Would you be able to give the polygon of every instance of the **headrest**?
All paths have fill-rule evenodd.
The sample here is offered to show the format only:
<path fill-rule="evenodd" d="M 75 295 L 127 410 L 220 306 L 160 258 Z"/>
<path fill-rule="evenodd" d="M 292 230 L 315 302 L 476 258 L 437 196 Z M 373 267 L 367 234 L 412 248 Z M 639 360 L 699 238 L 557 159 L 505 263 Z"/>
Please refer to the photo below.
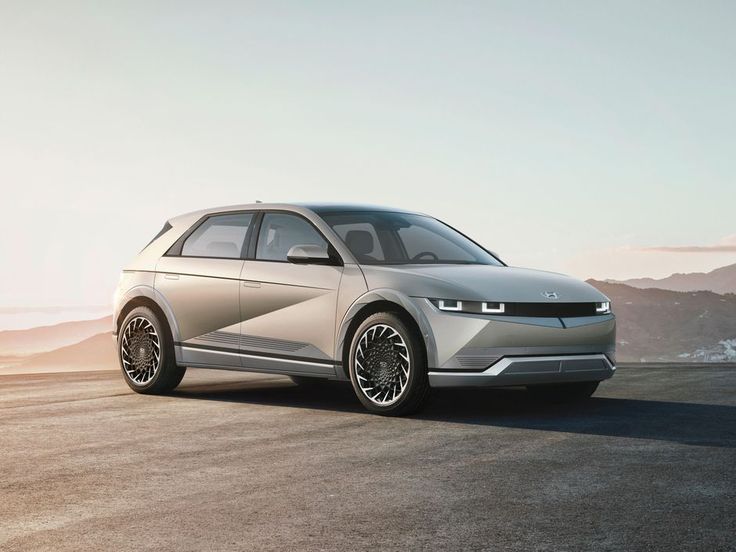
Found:
<path fill-rule="evenodd" d="M 363 230 L 351 230 L 347 232 L 345 240 L 346 244 L 352 253 L 357 256 L 369 254 L 374 248 L 374 242 L 372 234 L 370 232 Z"/>

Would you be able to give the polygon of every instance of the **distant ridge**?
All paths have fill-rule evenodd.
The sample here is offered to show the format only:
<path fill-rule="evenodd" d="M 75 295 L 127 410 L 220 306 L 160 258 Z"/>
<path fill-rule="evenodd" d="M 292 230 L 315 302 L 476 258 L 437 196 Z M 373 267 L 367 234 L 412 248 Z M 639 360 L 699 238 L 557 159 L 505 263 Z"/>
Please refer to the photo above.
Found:
<path fill-rule="evenodd" d="M 0 370 L 0 374 L 11 373 L 33 373 L 79 371 L 108 370 L 115 370 L 119 369 L 116 353 L 116 348 L 110 332 L 95 335 L 78 343 L 47 352 L 35 355 L 20 363 L 5 370 Z"/>
<path fill-rule="evenodd" d="M 696 291 L 711 291 L 719 294 L 736 293 L 736 263 L 705 273 L 677 273 L 662 279 L 642 278 L 619 281 L 613 280 L 606 280 L 607 282 L 623 284 L 637 288 L 654 288 L 681 292 Z"/>
<path fill-rule="evenodd" d="M 65 322 L 53 325 L 21 330 L 10 330 L 0 331 L 0 356 L 20 356 L 34 354 L 49 351 L 80 342 L 93 336 L 104 332 L 111 331 L 112 325 L 112 316 L 107 316 L 100 319 Z"/>
<path fill-rule="evenodd" d="M 661 279 L 642 278 L 623 282 L 588 280 L 611 299 L 617 319 L 617 360 L 624 362 L 736 362 L 736 263 L 707 273 L 677 274 Z M 7 366 L 0 373 L 13 373 L 119 369 L 111 336 L 112 316 L 94 320 L 75 321 L 23 330 L 0 331 L 0 360 L 5 358 Z"/>
<path fill-rule="evenodd" d="M 610 298 L 617 321 L 617 360 L 627 362 L 667 362 L 736 361 L 736 295 L 720 295 L 710 291 L 681 292 L 659 289 L 640 289 L 624 284 L 589 280 L 588 282 Z"/>

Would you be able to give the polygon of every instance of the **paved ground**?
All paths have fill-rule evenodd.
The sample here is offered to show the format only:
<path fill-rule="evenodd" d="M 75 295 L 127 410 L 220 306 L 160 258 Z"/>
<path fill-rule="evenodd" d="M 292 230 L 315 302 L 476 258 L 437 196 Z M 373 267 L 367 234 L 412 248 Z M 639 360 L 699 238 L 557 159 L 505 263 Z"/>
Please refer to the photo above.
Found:
<path fill-rule="evenodd" d="M 363 413 L 349 388 L 334 384 L 317 391 L 296 388 L 286 379 L 218 372 L 190 371 L 175 397 L 149 397 L 132 394 L 115 372 L 0 377 L 0 550 L 158 549 L 195 550 L 251 549 L 324 550 L 374 549 L 535 550 L 736 550 L 736 368 L 624 368 L 585 406 L 537 406 L 520 391 L 440 392 L 422 416 L 392 420 Z"/>

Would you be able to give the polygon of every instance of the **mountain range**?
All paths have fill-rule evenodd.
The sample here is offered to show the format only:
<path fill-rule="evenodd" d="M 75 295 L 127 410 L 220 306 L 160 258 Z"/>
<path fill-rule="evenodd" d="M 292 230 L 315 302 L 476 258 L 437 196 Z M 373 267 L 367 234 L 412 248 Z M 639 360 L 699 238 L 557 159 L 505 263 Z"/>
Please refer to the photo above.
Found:
<path fill-rule="evenodd" d="M 611 299 L 617 319 L 617 358 L 619 362 L 736 362 L 736 263 L 707 273 L 675 274 L 663 279 L 644 278 L 622 281 L 588 281 Z M 18 373 L 118 369 L 114 346 L 111 339 L 111 316 L 94 320 L 74 321 L 24 330 L 0 330 L 0 373 Z"/>
<path fill-rule="evenodd" d="M 589 280 L 588 282 L 610 298 L 617 318 L 617 360 L 625 362 L 639 362 L 736 361 L 736 294 L 721 295 L 709 291 L 681 292 L 659 289 L 641 289 L 622 284 Z"/>
<path fill-rule="evenodd" d="M 83 340 L 101 333 L 110 331 L 112 327 L 112 316 L 107 316 L 102 318 L 91 320 L 73 321 L 23 330 L 10 330 L 0 331 L 0 356 L 24 356 L 49 351 L 77 343 Z"/>
<path fill-rule="evenodd" d="M 108 331 L 85 339 L 79 342 L 46 352 L 27 357 L 14 364 L 11 369 L 0 373 L 10 373 L 11 370 L 26 373 L 108 370 L 117 370 L 119 365 L 116 357 L 114 343 L 112 339 L 112 333 Z"/>
<path fill-rule="evenodd" d="M 621 281 L 611 280 L 606 281 L 613 283 L 620 283 L 637 288 L 653 288 L 683 292 L 692 291 L 710 291 L 720 294 L 736 293 L 736 263 L 705 273 L 676 273 L 662 279 L 642 278 Z"/>

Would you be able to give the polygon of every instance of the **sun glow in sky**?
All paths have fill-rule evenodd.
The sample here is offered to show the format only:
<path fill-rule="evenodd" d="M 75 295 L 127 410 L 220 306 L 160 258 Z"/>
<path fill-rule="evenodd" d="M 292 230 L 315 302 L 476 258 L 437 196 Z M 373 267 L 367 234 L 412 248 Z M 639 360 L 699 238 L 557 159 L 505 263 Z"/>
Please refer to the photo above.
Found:
<path fill-rule="evenodd" d="M 736 262 L 736 69 L 735 4 L 731 2 L 229 2 L 48 2 L 0 3 L 0 178 L 5 206 L 0 224 L 0 306 L 108 304 L 121 267 L 175 214 L 208 206 L 263 201 L 351 201 L 393 205 L 431 213 L 476 238 L 512 264 L 566 272 L 581 277 L 622 278 L 707 270 Z M 706 248 L 697 252 L 650 249 L 680 246 Z"/>

